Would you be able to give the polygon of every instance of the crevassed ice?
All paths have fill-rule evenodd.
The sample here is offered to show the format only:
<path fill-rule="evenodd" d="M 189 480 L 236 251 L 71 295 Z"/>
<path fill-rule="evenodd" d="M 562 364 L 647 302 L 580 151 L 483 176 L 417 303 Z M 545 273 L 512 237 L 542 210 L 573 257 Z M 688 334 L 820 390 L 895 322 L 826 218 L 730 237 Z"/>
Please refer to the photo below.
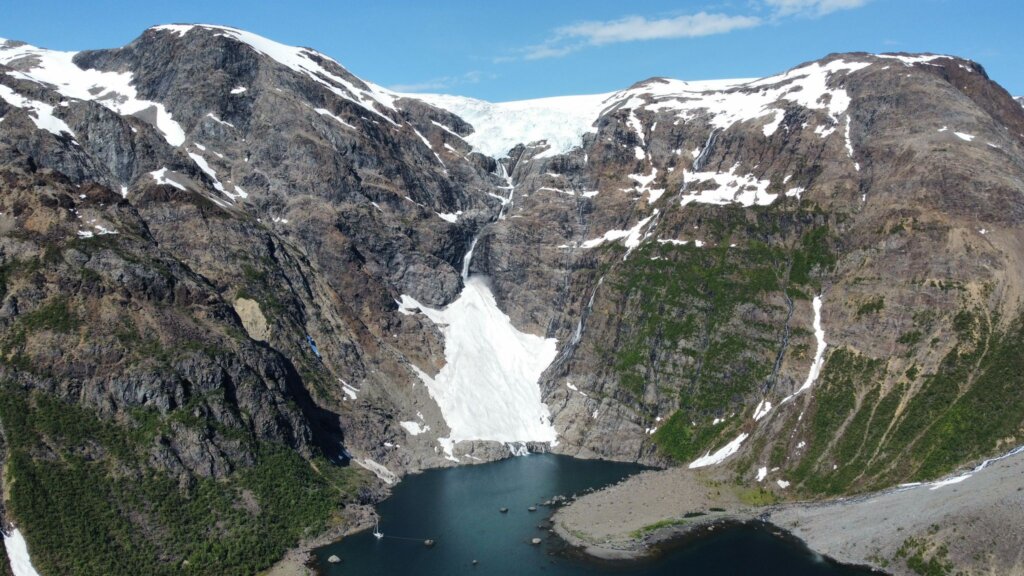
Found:
<path fill-rule="evenodd" d="M 476 151 L 495 158 L 505 157 L 515 145 L 546 141 L 549 148 L 536 157 L 546 157 L 564 153 L 579 145 L 585 133 L 594 131 L 592 125 L 599 116 L 605 101 L 611 94 L 557 97 L 498 103 L 494 103 L 466 97 L 435 94 L 405 94 L 411 98 L 420 99 L 432 105 L 452 112 L 472 125 L 475 132 L 463 138 Z"/>

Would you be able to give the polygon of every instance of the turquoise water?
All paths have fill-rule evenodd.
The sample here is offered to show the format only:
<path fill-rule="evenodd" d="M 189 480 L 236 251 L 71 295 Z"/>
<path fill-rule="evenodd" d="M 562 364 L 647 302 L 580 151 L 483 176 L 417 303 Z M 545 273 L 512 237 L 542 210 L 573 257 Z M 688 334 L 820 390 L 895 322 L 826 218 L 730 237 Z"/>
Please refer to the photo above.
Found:
<path fill-rule="evenodd" d="M 557 494 L 569 495 L 612 484 L 643 469 L 636 465 L 536 454 L 482 465 L 433 470 L 405 478 L 378 508 L 384 538 L 376 540 L 368 530 L 314 551 L 323 575 L 411 575 L 580 576 L 590 574 L 639 575 L 698 574 L 704 576 L 749 574 L 798 576 L 859 575 L 870 572 L 829 563 L 793 540 L 776 536 L 759 525 L 738 525 L 692 539 L 653 560 L 636 563 L 599 563 L 568 550 L 560 539 L 537 527 L 549 518 L 551 510 L 540 505 L 535 513 L 527 510 Z M 332 565 L 325 560 L 334 553 L 343 561 Z M 422 544 L 428 537 L 437 543 L 431 549 Z M 540 546 L 529 543 L 535 537 L 543 538 Z M 507 514 L 499 513 L 501 507 L 510 508 Z"/>

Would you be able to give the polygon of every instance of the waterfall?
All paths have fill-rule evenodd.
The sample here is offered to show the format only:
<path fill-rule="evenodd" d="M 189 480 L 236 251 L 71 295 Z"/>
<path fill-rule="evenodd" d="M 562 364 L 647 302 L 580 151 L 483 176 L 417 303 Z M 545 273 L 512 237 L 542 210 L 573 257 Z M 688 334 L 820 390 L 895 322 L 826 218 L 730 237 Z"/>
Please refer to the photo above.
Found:
<path fill-rule="evenodd" d="M 467 252 L 464 257 L 462 266 L 461 275 L 464 282 L 469 276 L 469 269 L 474 250 L 478 241 L 481 232 L 479 232 L 473 239 Z"/>
<path fill-rule="evenodd" d="M 719 129 L 713 129 L 709 135 L 705 145 L 693 163 L 693 168 L 694 172 L 700 172 L 706 162 L 708 157 L 712 151 L 718 135 L 720 131 Z"/>

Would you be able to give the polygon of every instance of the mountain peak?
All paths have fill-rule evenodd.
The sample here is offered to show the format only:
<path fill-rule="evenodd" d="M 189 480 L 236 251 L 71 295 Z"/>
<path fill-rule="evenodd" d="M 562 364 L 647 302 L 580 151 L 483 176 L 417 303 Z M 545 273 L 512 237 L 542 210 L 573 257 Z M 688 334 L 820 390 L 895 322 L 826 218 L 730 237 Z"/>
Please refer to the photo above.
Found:
<path fill-rule="evenodd" d="M 388 90 L 359 78 L 352 74 L 334 59 L 322 53 L 310 48 L 286 45 L 251 32 L 227 26 L 204 24 L 167 24 L 151 27 L 146 31 L 165 32 L 183 38 L 196 29 L 214 32 L 218 35 L 233 39 L 248 46 L 258 53 L 268 57 L 280 64 L 321 84 L 339 96 L 353 101 L 374 111 L 378 105 L 388 109 L 395 110 L 394 102 L 396 95 Z"/>

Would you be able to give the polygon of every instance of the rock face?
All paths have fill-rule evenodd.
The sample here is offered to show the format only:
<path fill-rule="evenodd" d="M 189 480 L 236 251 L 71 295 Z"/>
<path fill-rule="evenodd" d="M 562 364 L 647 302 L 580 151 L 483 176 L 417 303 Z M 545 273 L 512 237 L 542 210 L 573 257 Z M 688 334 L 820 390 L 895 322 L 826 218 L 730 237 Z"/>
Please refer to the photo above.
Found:
<path fill-rule="evenodd" d="M 243 298 L 237 298 L 234 303 L 234 307 L 235 311 L 242 323 L 249 337 L 254 340 L 266 342 L 270 336 L 270 331 L 267 321 L 260 308 L 259 303 L 254 300 Z"/>
<path fill-rule="evenodd" d="M 750 480 L 762 466 L 800 494 L 842 493 L 936 474 L 1018 440 L 1024 418 L 1019 376 L 1024 234 L 1024 110 L 975 63 L 947 56 L 836 54 L 760 81 L 693 83 L 654 78 L 613 94 L 501 104 L 396 94 L 359 79 L 328 57 L 228 27 L 156 26 L 121 49 L 59 54 L 10 41 L 0 46 L 0 373 L 11 415 L 19 405 L 43 412 L 54 398 L 128 434 L 131 459 L 107 444 L 63 441 L 38 428 L 4 449 L 7 459 L 47 467 L 64 451 L 111 465 L 108 478 L 131 473 L 172 478 L 187 492 L 206 479 L 246 478 L 266 463 L 265 449 L 283 446 L 323 469 L 353 459 L 387 483 L 405 472 L 536 449 L 657 464 L 723 461 L 736 476 Z M 508 323 L 506 333 L 555 342 L 556 353 L 538 381 L 540 429 L 557 432 L 557 443 L 500 443 L 492 436 L 454 443 L 443 411 L 461 409 L 436 383 L 453 353 L 443 320 L 472 275 L 493 322 Z M 172 549 L 160 562 L 183 562 Z"/>

